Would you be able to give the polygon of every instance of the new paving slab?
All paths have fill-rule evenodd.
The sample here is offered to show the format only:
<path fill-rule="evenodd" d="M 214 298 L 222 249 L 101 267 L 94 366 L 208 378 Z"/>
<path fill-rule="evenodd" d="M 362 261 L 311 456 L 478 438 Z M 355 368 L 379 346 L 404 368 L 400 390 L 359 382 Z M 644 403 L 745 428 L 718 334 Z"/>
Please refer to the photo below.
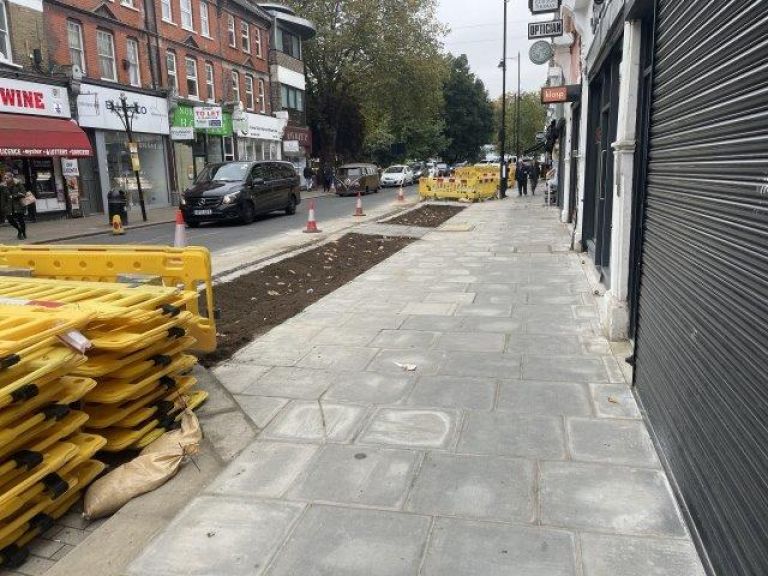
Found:
<path fill-rule="evenodd" d="M 240 351 L 232 361 L 214 370 L 240 406 L 251 432 L 230 447 L 241 451 L 216 481 L 162 532 L 127 571 L 130 576 L 164 574 L 371 576 L 615 576 L 702 576 L 703 571 L 622 369 L 599 328 L 594 297 L 578 256 L 569 251 L 570 237 L 553 212 L 528 199 L 472 205 L 450 221 L 450 243 L 439 229 L 422 233 L 421 239 Z"/>

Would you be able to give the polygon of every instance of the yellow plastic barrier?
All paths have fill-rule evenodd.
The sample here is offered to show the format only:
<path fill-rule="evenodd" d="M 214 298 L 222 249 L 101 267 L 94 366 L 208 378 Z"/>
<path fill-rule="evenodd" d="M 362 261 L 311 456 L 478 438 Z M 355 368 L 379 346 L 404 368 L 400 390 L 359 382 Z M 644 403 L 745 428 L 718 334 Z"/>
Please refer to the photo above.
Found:
<path fill-rule="evenodd" d="M 448 178 L 429 178 L 420 180 L 420 194 L 422 198 L 467 201 L 481 201 L 495 197 L 498 186 L 498 180 L 490 176 L 473 177 L 468 169 L 463 169 L 462 175 Z"/>
<path fill-rule="evenodd" d="M 41 340 L 45 340 L 65 333 L 71 330 L 81 329 L 94 316 L 93 312 L 84 311 L 64 310 L 57 308 L 48 308 L 16 300 L 17 304 L 10 304 L 8 300 L 0 299 L 0 356 L 4 356 L 18 352 L 33 345 Z"/>
<path fill-rule="evenodd" d="M 191 332 L 197 341 L 197 349 L 206 352 L 216 350 L 215 308 L 214 304 L 210 253 L 207 249 L 200 247 L 174 248 L 158 246 L 140 246 L 136 245 L 108 246 L 77 245 L 73 246 L 28 245 L 24 246 L 0 246 L 0 266 L 30 269 L 33 276 L 66 280 L 105 282 L 116 282 L 121 275 L 134 274 L 159 277 L 163 285 L 169 287 L 183 286 L 185 290 L 197 292 L 202 286 L 205 294 L 205 309 L 202 317 L 197 298 L 188 304 L 188 309 L 199 316 L 191 327 Z"/>
<path fill-rule="evenodd" d="M 185 336 L 178 338 L 164 338 L 146 347 L 131 353 L 119 352 L 89 351 L 86 363 L 74 369 L 73 374 L 95 378 L 109 375 L 113 377 L 122 369 L 139 365 L 146 366 L 148 362 L 156 363 L 164 361 L 164 357 L 173 356 L 180 352 L 193 348 L 195 341 L 191 336 Z M 129 377 L 125 374 L 120 372 L 122 377 Z M 152 358 L 156 356 L 160 358 Z"/>

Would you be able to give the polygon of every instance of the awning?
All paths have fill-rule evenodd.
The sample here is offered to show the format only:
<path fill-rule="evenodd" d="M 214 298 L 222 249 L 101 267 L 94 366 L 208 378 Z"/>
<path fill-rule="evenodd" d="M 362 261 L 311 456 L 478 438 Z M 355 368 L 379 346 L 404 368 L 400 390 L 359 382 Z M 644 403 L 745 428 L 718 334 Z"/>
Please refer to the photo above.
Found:
<path fill-rule="evenodd" d="M 524 149 L 523 155 L 528 155 L 534 152 L 541 150 L 545 148 L 545 142 L 540 142 L 535 145 L 525 150 Z"/>
<path fill-rule="evenodd" d="M 60 119 L 28 115 L 10 114 L 0 114 L 0 156 L 48 157 L 52 156 L 75 157 L 92 156 L 92 151 L 90 143 L 86 135 L 80 127 L 72 120 Z"/>

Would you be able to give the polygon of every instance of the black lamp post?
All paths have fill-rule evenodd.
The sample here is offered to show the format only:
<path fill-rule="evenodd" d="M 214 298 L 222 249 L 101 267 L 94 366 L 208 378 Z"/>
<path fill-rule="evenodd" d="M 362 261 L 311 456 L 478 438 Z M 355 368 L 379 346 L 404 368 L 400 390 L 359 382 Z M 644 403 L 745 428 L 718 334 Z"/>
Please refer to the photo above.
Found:
<path fill-rule="evenodd" d="M 141 107 L 137 101 L 129 105 L 125 94 L 121 92 L 118 104 L 113 100 L 105 101 L 106 108 L 117 115 L 124 127 L 128 138 L 128 145 L 131 156 L 132 166 L 135 177 L 142 217 L 144 222 L 148 221 L 140 177 L 140 168 L 137 157 L 135 163 L 133 156 L 134 152 L 133 147 L 139 145 L 133 141 L 132 123 L 135 116 L 141 114 L 146 114 L 146 108 Z"/>
<path fill-rule="evenodd" d="M 502 114 L 501 131 L 500 188 L 500 198 L 505 198 L 508 185 L 508 167 L 506 164 L 506 78 L 507 46 L 507 8 L 508 0 L 503 0 L 504 5 L 503 10 L 503 57 L 500 66 L 502 69 Z"/>

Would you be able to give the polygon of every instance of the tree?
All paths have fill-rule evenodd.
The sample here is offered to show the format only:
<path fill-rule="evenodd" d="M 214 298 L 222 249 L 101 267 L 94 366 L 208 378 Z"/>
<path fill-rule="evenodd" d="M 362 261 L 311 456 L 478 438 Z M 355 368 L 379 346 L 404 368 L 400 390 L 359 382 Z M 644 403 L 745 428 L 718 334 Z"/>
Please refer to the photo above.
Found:
<path fill-rule="evenodd" d="M 476 161 L 482 145 L 486 143 L 492 134 L 493 124 L 493 110 L 483 83 L 470 72 L 467 57 L 463 55 L 455 58 L 449 57 L 449 75 L 443 89 L 446 146 L 442 154 L 447 162 L 464 161 Z"/>
<path fill-rule="evenodd" d="M 540 93 L 531 91 L 522 93 L 520 100 L 520 153 L 536 145 L 536 133 L 545 130 L 547 117 L 547 107 L 541 103 Z M 506 119 L 506 150 L 512 154 L 517 154 L 516 107 L 517 93 L 507 94 Z M 501 96 L 493 102 L 495 130 L 497 136 L 496 141 L 500 141 L 501 129 Z"/>

